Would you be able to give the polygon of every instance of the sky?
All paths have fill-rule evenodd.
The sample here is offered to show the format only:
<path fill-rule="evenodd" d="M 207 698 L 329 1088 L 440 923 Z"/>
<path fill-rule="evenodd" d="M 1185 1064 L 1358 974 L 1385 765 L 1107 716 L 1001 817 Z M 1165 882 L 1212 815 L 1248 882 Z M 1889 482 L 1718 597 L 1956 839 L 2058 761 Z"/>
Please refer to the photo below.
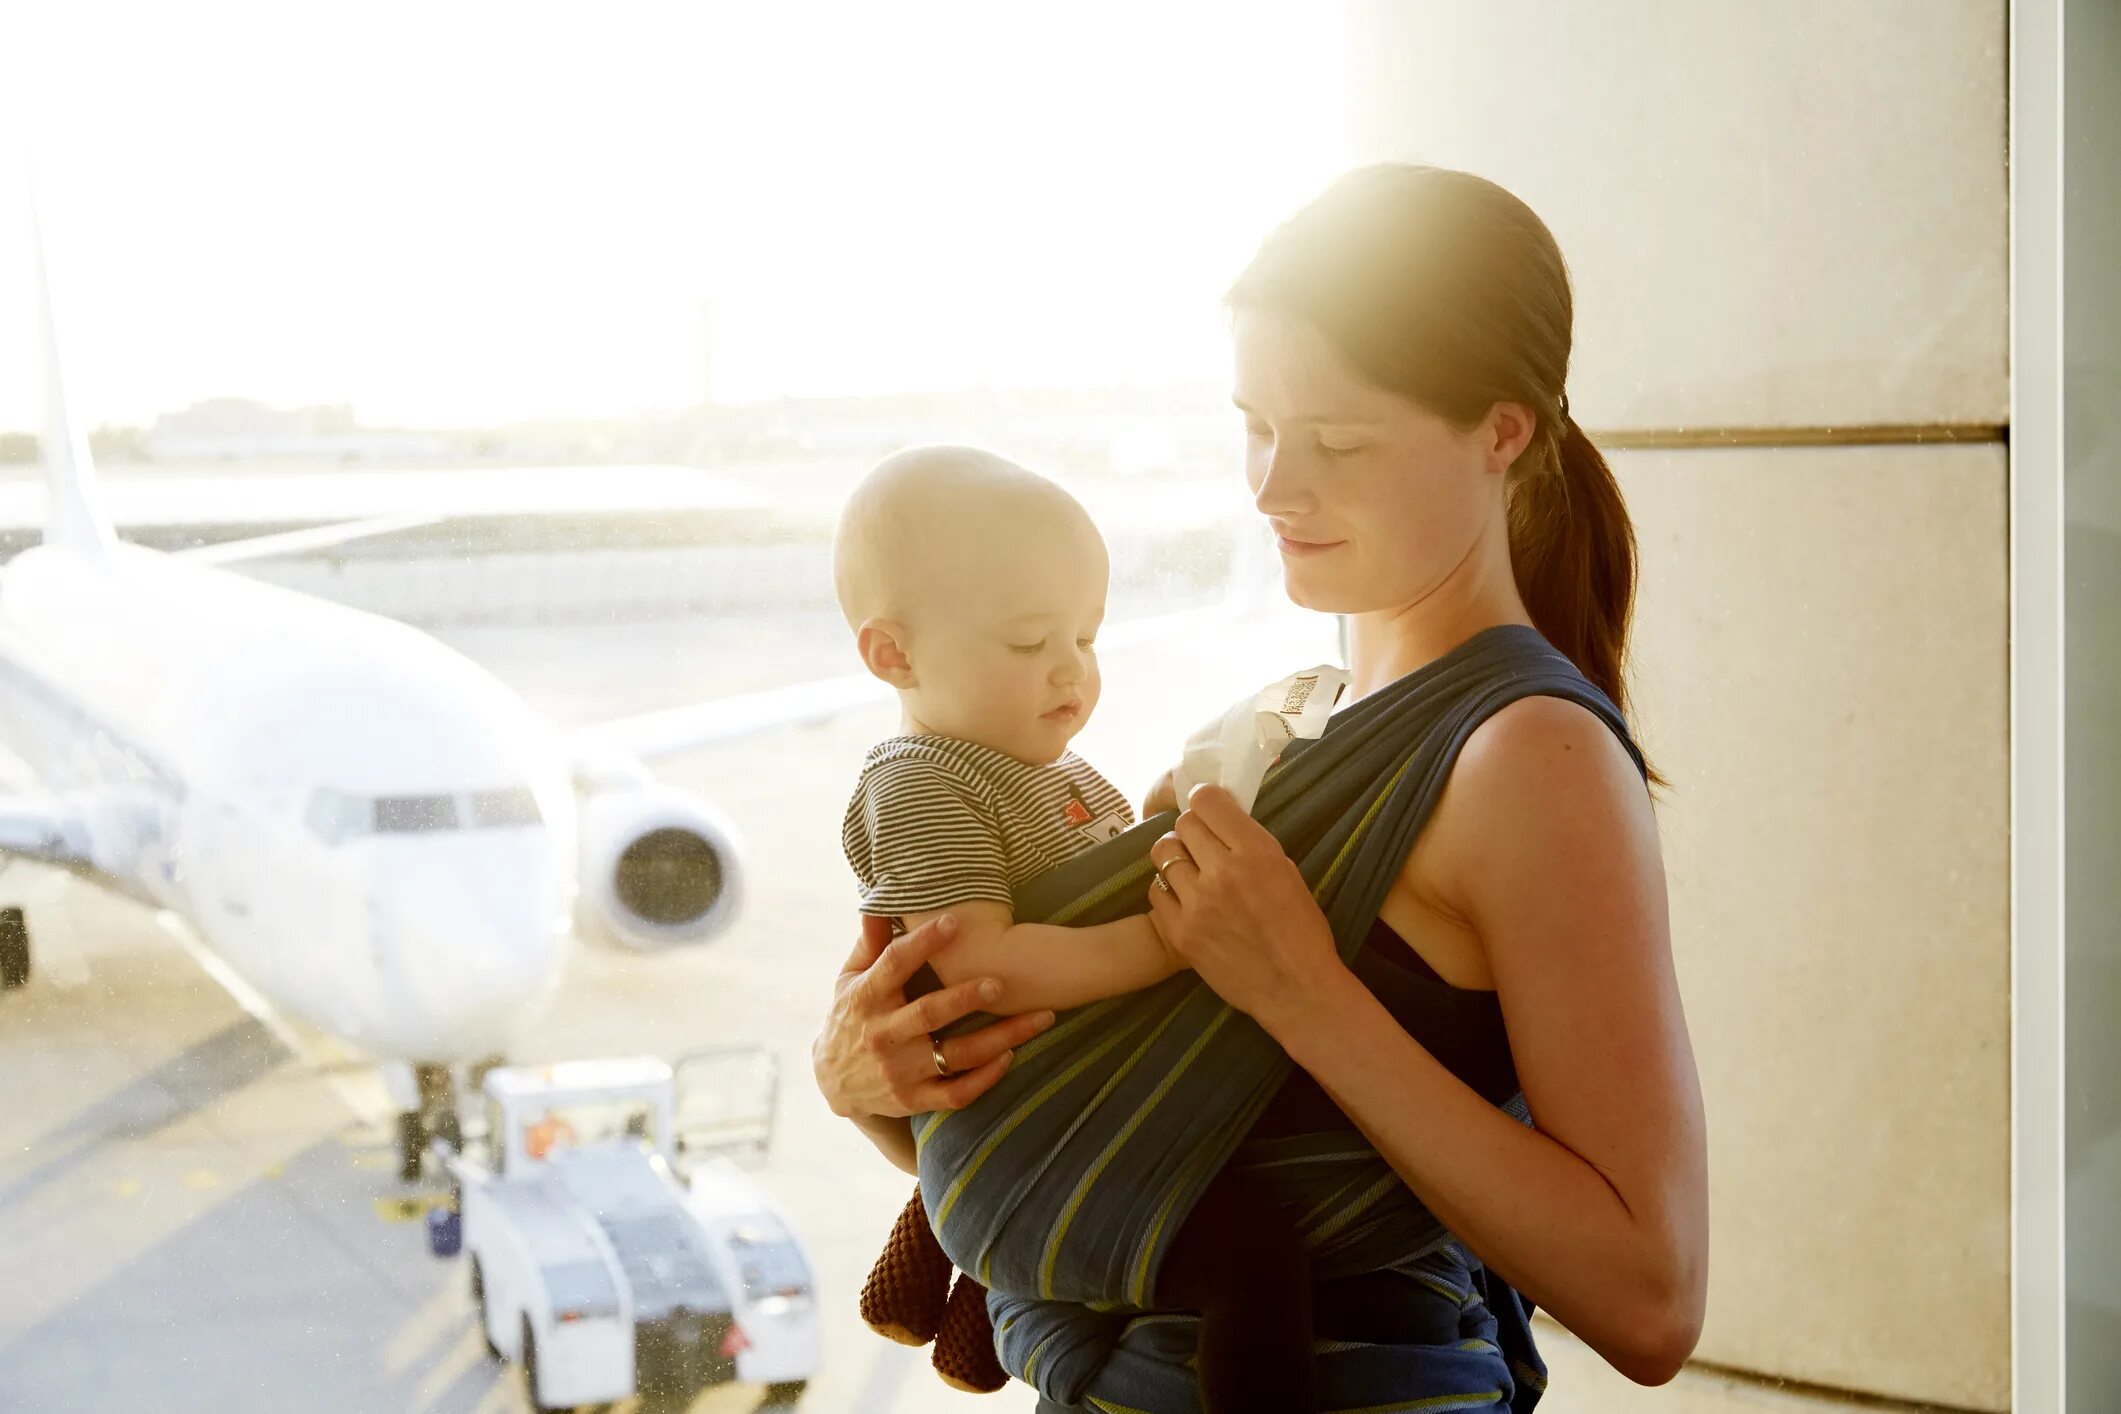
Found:
<path fill-rule="evenodd" d="M 208 395 L 248 396 L 279 405 L 348 402 L 368 424 L 437 426 L 640 411 L 781 395 L 1216 381 L 1227 369 L 1220 294 L 1265 232 L 1341 168 L 1346 150 L 1345 53 L 1338 5 L 1312 3 L 744 3 L 599 7 L 352 5 L 45 6 L 10 77 L 0 213 L 0 429 L 35 429 L 41 404 L 22 151 L 32 150 L 74 409 L 84 424 L 139 423 Z"/>

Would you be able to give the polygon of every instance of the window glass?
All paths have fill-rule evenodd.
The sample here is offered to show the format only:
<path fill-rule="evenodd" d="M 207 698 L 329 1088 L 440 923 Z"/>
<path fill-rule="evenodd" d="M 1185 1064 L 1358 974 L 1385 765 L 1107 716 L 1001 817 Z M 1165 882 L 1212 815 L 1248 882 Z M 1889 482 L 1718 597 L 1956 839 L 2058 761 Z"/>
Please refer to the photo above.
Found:
<path fill-rule="evenodd" d="M 379 796 L 373 803 L 373 821 L 377 833 L 411 833 L 457 828 L 458 819 L 456 798 L 449 795 Z"/>
<path fill-rule="evenodd" d="M 326 843 L 336 845 L 353 835 L 364 831 L 370 820 L 370 813 L 365 802 L 344 792 L 327 787 L 319 787 L 312 794 L 304 815 L 304 823 L 311 832 Z"/>
<path fill-rule="evenodd" d="M 527 787 L 473 792 L 470 796 L 470 820 L 474 827 L 496 827 L 539 823 L 540 815 L 533 792 Z"/>

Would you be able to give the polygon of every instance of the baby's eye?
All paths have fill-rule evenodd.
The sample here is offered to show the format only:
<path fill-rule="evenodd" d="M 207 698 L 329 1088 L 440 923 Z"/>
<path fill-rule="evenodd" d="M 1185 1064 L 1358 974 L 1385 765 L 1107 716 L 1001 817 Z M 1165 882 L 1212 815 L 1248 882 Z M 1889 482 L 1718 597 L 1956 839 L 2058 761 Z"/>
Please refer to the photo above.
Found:
<path fill-rule="evenodd" d="M 1077 641 L 1079 646 L 1085 649 L 1090 649 L 1095 647 L 1095 636 L 1080 638 Z"/>
<path fill-rule="evenodd" d="M 1044 639 L 1029 645 L 1011 644 L 1007 645 L 1012 652 L 1025 655 L 1033 655 L 1042 651 L 1045 646 Z"/>

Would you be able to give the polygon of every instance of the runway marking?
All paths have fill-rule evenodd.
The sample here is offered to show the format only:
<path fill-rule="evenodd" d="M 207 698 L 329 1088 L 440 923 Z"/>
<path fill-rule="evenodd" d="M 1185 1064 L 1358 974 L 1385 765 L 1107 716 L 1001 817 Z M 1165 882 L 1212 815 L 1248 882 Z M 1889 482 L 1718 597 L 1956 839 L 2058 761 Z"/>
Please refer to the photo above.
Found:
<path fill-rule="evenodd" d="M 442 1396 L 447 1393 L 460 1377 L 488 1358 L 484 1345 L 474 1323 L 461 1331 L 455 1342 L 442 1357 L 429 1366 L 422 1377 L 410 1408 L 416 1414 L 431 1409 Z"/>
<path fill-rule="evenodd" d="M 247 1013 L 268 1030 L 310 1072 L 329 1083 L 355 1118 L 366 1123 L 387 1124 L 391 1118 L 387 1102 L 378 1105 L 379 1086 L 373 1079 L 369 1064 L 337 1038 L 315 1030 L 276 1010 L 229 965 L 204 942 L 188 919 L 168 908 L 156 908 L 150 913 L 157 926 L 172 939 Z"/>
<path fill-rule="evenodd" d="M 504 1377 L 495 1380 L 472 1410 L 472 1414 L 513 1414 L 522 1407 L 516 1398 L 516 1389 L 512 1381 Z"/>
<path fill-rule="evenodd" d="M 429 1210 L 448 1206 L 448 1197 L 442 1194 L 417 1194 L 405 1196 L 373 1198 L 372 1205 L 379 1217 L 388 1222 L 401 1223 L 422 1219 Z"/>
<path fill-rule="evenodd" d="M 0 1213 L 0 1246 L 38 1275 L 35 1284 L 0 1285 L 0 1348 L 240 1193 L 245 1185 L 222 1183 L 218 1170 L 201 1167 L 183 1181 L 141 1185 L 139 1201 L 110 1205 L 91 1245 L 67 1240 L 62 1234 L 80 1231 L 70 1196 L 79 1190 L 65 1183 L 33 1186 Z M 252 1083 L 143 1134 L 121 1134 L 94 1147 L 93 1162 L 106 1172 L 169 1171 L 163 1157 L 209 1149 L 233 1162 L 233 1173 L 250 1173 L 270 1162 L 285 1162 L 315 1136 L 263 1131 L 257 1117 L 260 1086 Z"/>
<path fill-rule="evenodd" d="M 460 1319 L 467 1304 L 465 1294 L 460 1283 L 452 1281 L 439 1285 L 426 1300 L 408 1314 L 384 1349 L 383 1366 L 386 1373 L 395 1377 L 411 1369 L 431 1348 L 447 1338 L 455 1320 Z"/>

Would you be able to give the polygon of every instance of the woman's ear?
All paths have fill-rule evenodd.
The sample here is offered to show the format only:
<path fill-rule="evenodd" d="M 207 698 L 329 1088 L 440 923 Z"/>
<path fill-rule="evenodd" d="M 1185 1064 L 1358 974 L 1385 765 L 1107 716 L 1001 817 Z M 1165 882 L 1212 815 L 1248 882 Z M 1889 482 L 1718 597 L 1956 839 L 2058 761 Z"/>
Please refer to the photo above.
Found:
<path fill-rule="evenodd" d="M 910 635 L 901 623 L 873 616 L 857 628 L 857 647 L 865 666 L 872 675 L 896 688 L 907 689 L 917 685 L 909 652 Z"/>
<path fill-rule="evenodd" d="M 1499 401 L 1490 410 L 1488 418 L 1487 455 L 1490 471 L 1504 472 L 1513 466 L 1531 443 L 1538 430 L 1537 417 L 1527 404 Z"/>

